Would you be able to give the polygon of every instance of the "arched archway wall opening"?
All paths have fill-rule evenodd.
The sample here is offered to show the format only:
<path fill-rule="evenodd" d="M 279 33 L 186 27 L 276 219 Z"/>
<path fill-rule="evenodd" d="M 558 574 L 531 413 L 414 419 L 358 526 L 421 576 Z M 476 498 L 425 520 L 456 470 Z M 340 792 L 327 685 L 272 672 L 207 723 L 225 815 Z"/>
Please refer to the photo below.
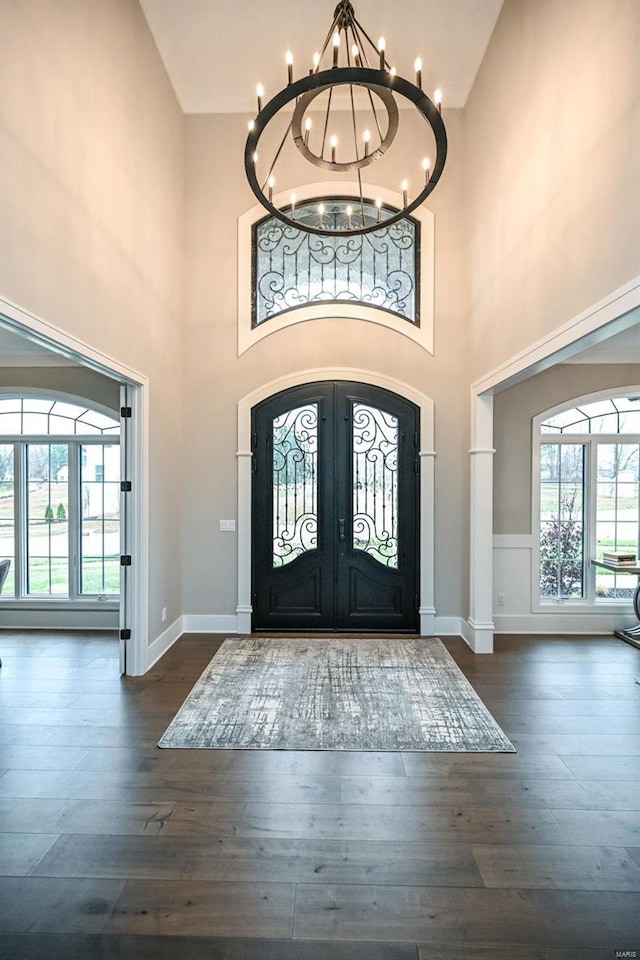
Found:
<path fill-rule="evenodd" d="M 251 517 L 252 469 L 251 433 L 251 411 L 254 406 L 273 395 L 293 387 L 311 383 L 341 380 L 361 383 L 382 388 L 414 403 L 420 409 L 420 442 L 419 446 L 420 468 L 420 526 L 419 537 L 420 575 L 419 598 L 419 626 L 421 635 L 432 635 L 435 629 L 434 530 L 434 486 L 435 464 L 434 435 L 434 404 L 432 399 L 399 379 L 362 369 L 341 367 L 329 368 L 325 367 L 302 371 L 267 382 L 244 396 L 238 403 L 238 438 L 237 442 L 238 480 L 238 579 L 237 628 L 240 633 L 251 633 L 251 546 L 252 540 Z"/>

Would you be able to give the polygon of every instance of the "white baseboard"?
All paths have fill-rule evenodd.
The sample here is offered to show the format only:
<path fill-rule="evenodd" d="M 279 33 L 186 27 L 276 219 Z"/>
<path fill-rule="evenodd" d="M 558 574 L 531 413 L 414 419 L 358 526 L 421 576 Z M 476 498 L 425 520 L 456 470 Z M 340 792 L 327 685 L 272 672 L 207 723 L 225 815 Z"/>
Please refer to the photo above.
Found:
<path fill-rule="evenodd" d="M 435 617 L 435 634 L 442 636 L 460 636 L 475 654 L 493 653 L 492 634 L 492 624 L 473 625 L 462 617 Z"/>
<path fill-rule="evenodd" d="M 178 617 L 166 630 L 149 645 L 147 652 L 147 662 L 145 672 L 148 672 L 179 638 L 184 633 L 183 624 L 183 617 Z"/>
<path fill-rule="evenodd" d="M 462 629 L 462 618 L 458 617 L 453 617 L 436 616 L 434 623 L 434 631 L 436 635 L 453 636 L 463 636 Z"/>
<path fill-rule="evenodd" d="M 466 619 L 460 617 L 460 628 L 459 632 L 462 637 L 470 648 L 475 652 L 474 639 L 474 633 L 473 629 Z"/>
<path fill-rule="evenodd" d="M 582 635 L 595 635 L 610 634 L 629 625 L 633 619 L 633 614 L 549 614 L 510 615 L 494 616 L 495 634 Z M 148 648 L 146 671 L 150 670 L 184 633 L 238 633 L 238 615 L 190 615 L 186 614 L 176 619 Z M 481 628 L 490 626 L 482 624 L 477 629 L 463 617 L 435 616 L 433 636 L 457 636 L 463 638 L 474 653 L 490 653 Z"/>
<path fill-rule="evenodd" d="M 238 633 L 238 615 L 193 615 L 185 614 L 182 619 L 183 633 Z"/>

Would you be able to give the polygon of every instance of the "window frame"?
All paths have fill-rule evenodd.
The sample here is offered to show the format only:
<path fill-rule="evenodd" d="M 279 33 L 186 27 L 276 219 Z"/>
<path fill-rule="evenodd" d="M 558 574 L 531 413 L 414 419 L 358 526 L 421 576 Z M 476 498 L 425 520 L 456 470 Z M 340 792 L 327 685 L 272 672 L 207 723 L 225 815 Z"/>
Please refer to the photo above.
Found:
<path fill-rule="evenodd" d="M 251 277 L 252 291 L 251 307 L 252 311 L 251 322 L 252 329 L 271 322 L 283 314 L 303 309 L 315 301 L 308 301 L 280 310 L 271 316 L 258 321 L 258 294 L 257 290 L 258 278 L 258 233 L 261 227 L 277 218 L 269 214 L 253 222 L 251 226 L 251 247 L 252 269 Z M 404 316 L 399 312 L 388 307 L 377 305 L 370 308 L 379 311 L 383 311 L 410 324 L 416 328 L 420 328 L 421 286 L 420 253 L 422 247 L 421 238 L 421 222 L 415 216 L 409 215 L 399 222 L 409 222 L 413 230 L 413 261 L 414 273 L 412 278 L 414 291 L 414 317 Z M 328 297 L 317 302 L 328 304 L 339 302 L 355 303 L 367 307 L 363 300 L 334 300 Z M 320 198 L 316 197 L 298 203 L 297 210 L 320 202 Z M 331 196 L 331 202 L 345 202 L 354 198 L 338 194 Z M 367 206 L 375 210 L 374 202 L 365 196 L 364 201 Z M 340 238 L 332 236 L 327 238 L 331 244 L 339 242 Z M 396 214 L 398 209 L 383 205 L 383 209 L 387 209 Z M 384 229 L 385 225 L 382 221 L 379 229 Z M 367 239 L 365 235 L 363 242 Z"/>
<path fill-rule="evenodd" d="M 14 468 L 14 595 L 0 595 L 0 603 L 4 609 L 22 610 L 27 609 L 117 609 L 120 603 L 121 589 L 117 594 L 81 593 L 82 572 L 81 567 L 82 554 L 81 545 L 82 526 L 81 505 L 81 447 L 91 445 L 120 447 L 120 435 L 106 433 L 95 434 L 20 434 L 0 434 L 0 445 L 13 446 Z M 34 445 L 68 445 L 68 552 L 69 594 L 28 594 L 28 480 L 27 447 Z M 102 404 L 69 394 L 33 388 L 22 391 L 0 391 L 0 399 L 19 399 L 42 398 L 80 405 L 118 421 L 118 413 Z"/>
<path fill-rule="evenodd" d="M 626 386 L 616 389 L 609 389 L 592 393 L 563 402 L 532 418 L 532 539 L 531 592 L 533 613 L 609 613 L 620 613 L 632 608 L 632 598 L 615 598 L 597 599 L 596 594 L 596 569 L 590 560 L 596 555 L 597 537 L 597 448 L 599 444 L 640 443 L 640 433 L 541 433 L 541 426 L 548 419 L 572 408 L 610 398 L 638 396 L 640 386 L 634 387 Z M 583 499 L 584 505 L 583 538 L 583 596 L 579 598 L 544 598 L 540 596 L 540 535 L 541 513 L 541 445 L 550 443 L 584 445 Z M 630 586 L 635 585 L 631 578 Z"/>
<path fill-rule="evenodd" d="M 352 301 L 320 301 L 278 314 L 252 327 L 253 271 L 252 238 L 254 225 L 265 218 L 264 208 L 257 203 L 238 218 L 238 357 L 263 339 L 298 323 L 320 319 L 335 319 L 373 323 L 391 330 L 413 341 L 430 354 L 434 354 L 434 285 L 435 267 L 434 244 L 434 213 L 423 206 L 411 214 L 419 226 L 420 242 L 415 267 L 420 276 L 419 300 L 416 304 L 416 314 L 421 321 L 417 324 L 390 311 Z M 402 209 L 402 195 L 384 188 L 363 182 L 362 190 L 364 197 L 380 197 L 385 206 Z M 297 201 L 301 205 L 326 192 L 326 183 L 314 183 L 296 187 Z M 332 195 L 359 200 L 360 195 L 355 193 L 353 181 L 333 183 Z M 281 193 L 274 197 L 275 206 L 289 206 L 289 194 Z"/>

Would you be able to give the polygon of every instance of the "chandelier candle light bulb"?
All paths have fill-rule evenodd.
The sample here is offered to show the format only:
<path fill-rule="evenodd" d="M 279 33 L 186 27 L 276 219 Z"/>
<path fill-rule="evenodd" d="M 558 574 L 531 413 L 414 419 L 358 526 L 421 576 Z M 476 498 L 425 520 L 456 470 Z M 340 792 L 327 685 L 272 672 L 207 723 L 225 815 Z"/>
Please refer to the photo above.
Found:
<path fill-rule="evenodd" d="M 293 54 L 288 50 L 285 56 L 285 61 L 287 65 L 288 79 L 288 84 L 291 84 L 293 81 Z"/>
<path fill-rule="evenodd" d="M 364 155 L 366 158 L 369 154 L 369 147 L 370 139 L 371 135 L 369 130 L 365 130 L 363 135 L 364 147 Z"/>
<path fill-rule="evenodd" d="M 392 66 L 389 71 L 391 77 L 395 77 L 397 73 L 396 67 L 394 66 Z"/>
<path fill-rule="evenodd" d="M 323 225 L 323 217 L 325 212 L 325 208 L 324 204 L 320 203 L 318 207 L 318 212 L 320 220 L 320 226 L 322 229 Z"/>
<path fill-rule="evenodd" d="M 295 193 L 291 193 L 290 197 L 291 213 L 291 218 L 295 220 L 295 215 L 296 195 Z"/>
<path fill-rule="evenodd" d="M 437 107 L 440 114 L 442 110 L 442 92 L 440 89 L 436 89 L 434 96 L 434 101 Z"/>
<path fill-rule="evenodd" d="M 385 67 L 385 53 L 386 43 L 384 37 L 380 37 L 377 48 L 379 53 L 379 69 L 384 71 Z"/>
<path fill-rule="evenodd" d="M 375 204 L 377 211 L 377 222 L 380 222 L 381 216 L 382 199 L 381 198 L 377 198 L 375 202 Z"/>
<path fill-rule="evenodd" d="M 407 180 L 403 180 L 401 184 L 401 188 L 403 195 L 403 205 L 405 208 L 408 204 L 408 187 L 409 185 Z"/>
<path fill-rule="evenodd" d="M 268 179 L 267 184 L 268 182 L 268 198 L 270 203 L 274 202 L 273 201 L 273 191 L 275 184 L 275 178 L 271 175 Z"/>
<path fill-rule="evenodd" d="M 430 174 L 430 159 L 427 157 L 425 157 L 422 162 L 422 167 L 425 173 L 425 183 L 428 183 Z"/>
<path fill-rule="evenodd" d="M 338 139 L 336 135 L 332 135 L 330 140 L 331 152 L 331 162 L 336 164 L 336 150 L 338 143 Z"/>
<path fill-rule="evenodd" d="M 317 72 L 320 62 L 320 54 L 316 51 L 313 56 L 313 70 L 310 72 Z"/>
<path fill-rule="evenodd" d="M 348 223 L 348 228 L 351 229 L 352 225 L 352 219 L 353 209 L 351 205 L 348 205 L 346 208 L 347 219 Z"/>
<path fill-rule="evenodd" d="M 256 91 L 258 108 L 258 113 L 260 113 L 262 109 L 262 102 L 264 94 L 264 88 L 262 84 L 258 83 L 256 87 Z"/>
<path fill-rule="evenodd" d="M 312 127 L 312 121 L 310 117 L 307 117 L 305 121 L 305 127 L 304 142 L 305 146 L 308 146 L 310 132 Z"/>
<path fill-rule="evenodd" d="M 351 52 L 354 58 L 355 66 L 361 66 L 359 55 L 359 50 L 357 45 L 353 44 Z"/>
<path fill-rule="evenodd" d="M 416 85 L 422 90 L 422 62 L 421 58 L 416 58 L 414 65 L 416 76 Z"/>
<path fill-rule="evenodd" d="M 338 55 L 340 43 L 340 34 L 336 31 L 333 36 L 333 67 L 337 69 L 338 63 Z"/>

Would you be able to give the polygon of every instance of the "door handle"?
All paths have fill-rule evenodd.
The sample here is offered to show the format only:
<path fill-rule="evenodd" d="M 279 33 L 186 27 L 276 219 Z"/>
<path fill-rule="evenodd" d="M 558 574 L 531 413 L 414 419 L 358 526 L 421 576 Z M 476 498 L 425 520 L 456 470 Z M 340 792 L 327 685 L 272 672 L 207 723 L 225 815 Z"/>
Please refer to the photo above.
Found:
<path fill-rule="evenodd" d="M 346 537 L 345 530 L 345 519 L 338 519 L 338 537 L 339 541 L 345 541 Z"/>

